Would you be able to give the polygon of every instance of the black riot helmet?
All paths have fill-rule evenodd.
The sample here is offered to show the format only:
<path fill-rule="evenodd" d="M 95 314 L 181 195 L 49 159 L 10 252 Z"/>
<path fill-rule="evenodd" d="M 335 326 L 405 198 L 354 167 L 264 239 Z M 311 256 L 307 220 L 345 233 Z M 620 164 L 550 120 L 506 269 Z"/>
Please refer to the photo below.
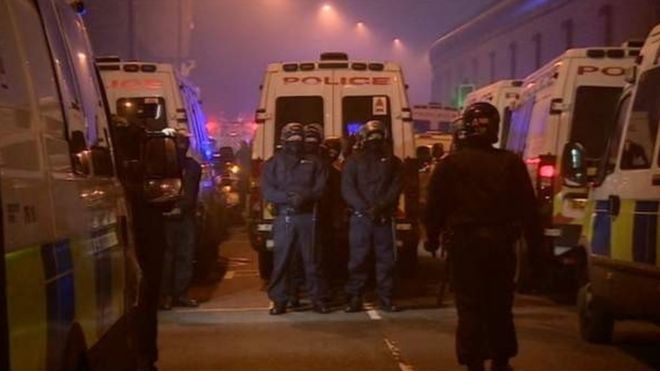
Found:
<path fill-rule="evenodd" d="M 304 136 L 305 148 L 306 152 L 311 153 L 317 153 L 320 149 L 323 139 L 323 126 L 317 123 L 311 123 L 304 126 Z"/>
<path fill-rule="evenodd" d="M 282 129 L 280 137 L 280 141 L 284 144 L 288 142 L 303 142 L 304 138 L 304 126 L 301 124 L 296 122 L 292 122 L 286 124 Z"/>
<path fill-rule="evenodd" d="M 377 120 L 371 120 L 366 123 L 360 128 L 359 135 L 359 145 L 364 151 L 380 153 L 383 149 L 383 144 L 387 138 L 387 131 L 382 123 Z"/>
<path fill-rule="evenodd" d="M 454 134 L 456 139 L 459 143 L 474 140 L 487 142 L 491 144 L 498 142 L 500 118 L 497 108 L 491 104 L 486 102 L 477 102 L 466 107 L 461 116 L 455 123 L 454 128 Z"/>

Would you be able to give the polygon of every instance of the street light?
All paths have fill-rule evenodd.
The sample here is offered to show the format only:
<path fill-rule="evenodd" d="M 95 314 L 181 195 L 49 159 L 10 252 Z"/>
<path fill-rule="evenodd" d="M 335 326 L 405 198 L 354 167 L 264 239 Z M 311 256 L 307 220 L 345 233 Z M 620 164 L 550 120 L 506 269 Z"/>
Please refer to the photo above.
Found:
<path fill-rule="evenodd" d="M 332 10 L 332 6 L 331 5 L 326 3 L 322 6 L 322 10 L 325 12 L 330 12 Z"/>

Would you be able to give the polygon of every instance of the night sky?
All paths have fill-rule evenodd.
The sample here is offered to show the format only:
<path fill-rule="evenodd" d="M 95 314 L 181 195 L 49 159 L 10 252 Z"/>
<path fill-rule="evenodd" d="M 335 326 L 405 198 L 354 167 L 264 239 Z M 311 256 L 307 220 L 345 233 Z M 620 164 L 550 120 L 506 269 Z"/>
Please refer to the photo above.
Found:
<path fill-rule="evenodd" d="M 398 61 L 403 64 L 405 76 L 410 87 L 411 104 L 427 103 L 430 96 L 430 67 L 427 54 L 430 45 L 439 36 L 475 15 L 494 0 L 333 0 L 329 1 L 311 0 L 193 0 L 194 23 L 190 54 L 197 64 L 190 77 L 201 87 L 206 111 L 212 119 L 233 120 L 240 116 L 251 120 L 259 98 L 259 88 L 266 65 L 271 62 L 298 60 L 315 60 L 322 51 L 346 51 L 351 58 Z M 399 37 L 399 44 L 393 41 Z"/>

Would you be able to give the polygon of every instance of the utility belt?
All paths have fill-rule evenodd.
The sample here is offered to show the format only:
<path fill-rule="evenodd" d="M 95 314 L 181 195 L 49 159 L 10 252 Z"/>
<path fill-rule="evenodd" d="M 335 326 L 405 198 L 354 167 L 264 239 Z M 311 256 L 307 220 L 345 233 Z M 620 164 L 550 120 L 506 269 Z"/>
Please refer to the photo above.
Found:
<path fill-rule="evenodd" d="M 447 234 L 443 237 L 449 240 L 468 238 L 481 238 L 497 240 L 503 240 L 513 242 L 520 238 L 522 230 L 520 226 L 511 222 L 488 222 L 484 223 L 482 222 L 474 223 L 463 223 L 450 225 L 447 229 Z"/>
<path fill-rule="evenodd" d="M 384 225 L 392 222 L 393 216 L 391 215 L 387 215 L 379 216 L 378 218 L 372 219 L 370 215 L 369 214 L 357 211 L 351 211 L 351 215 L 356 217 L 359 218 L 363 218 L 367 219 L 376 224 L 380 225 Z"/>
<path fill-rule="evenodd" d="M 289 206 L 281 206 L 277 207 L 276 211 L 278 216 L 289 216 L 302 215 L 313 214 L 315 210 L 313 204 L 309 205 L 306 205 L 302 207 L 297 209 Z"/>

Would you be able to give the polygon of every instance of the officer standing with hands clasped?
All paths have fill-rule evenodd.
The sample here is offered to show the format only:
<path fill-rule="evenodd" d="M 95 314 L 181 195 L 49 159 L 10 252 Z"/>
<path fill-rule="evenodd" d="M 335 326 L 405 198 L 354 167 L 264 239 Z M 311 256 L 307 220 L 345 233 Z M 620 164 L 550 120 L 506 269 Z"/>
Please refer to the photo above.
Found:
<path fill-rule="evenodd" d="M 483 370 L 485 360 L 492 359 L 491 370 L 510 370 L 509 359 L 517 354 L 518 349 L 512 311 L 516 262 L 514 245 L 524 231 L 531 255 L 539 248 L 542 237 L 534 192 L 526 167 L 520 158 L 510 152 L 493 148 L 498 139 L 499 113 L 495 107 L 487 103 L 476 103 L 466 108 L 455 129 L 456 151 L 439 162 L 431 178 L 425 222 L 431 248 L 437 250 L 439 233 L 444 232 L 443 241 L 448 251 L 459 321 L 456 337 L 457 359 L 470 370 Z"/>
<path fill-rule="evenodd" d="M 325 304 L 326 288 L 322 275 L 320 253 L 315 242 L 314 231 L 316 208 L 317 201 L 321 198 L 327 182 L 327 168 L 317 157 L 304 154 L 304 126 L 299 123 L 288 123 L 283 127 L 280 138 L 283 146 L 282 150 L 278 152 L 265 163 L 262 179 L 262 186 L 264 198 L 276 206 L 277 216 L 273 224 L 274 250 L 274 264 L 268 291 L 269 296 L 274 304 L 270 311 L 271 316 L 285 313 L 290 291 L 292 262 L 296 250 L 300 252 L 305 269 L 308 294 L 312 300 L 315 312 L 330 313 L 329 307 Z"/>
<path fill-rule="evenodd" d="M 386 149 L 387 131 L 381 122 L 373 120 L 363 125 L 359 134 L 362 150 L 349 158 L 342 173 L 342 194 L 352 212 L 349 233 L 350 256 L 349 267 L 349 280 L 346 286 L 346 292 L 349 298 L 345 312 L 357 312 L 363 309 L 362 297 L 369 271 L 367 264 L 370 253 L 373 249 L 376 262 L 377 291 L 381 309 L 390 312 L 399 310 L 392 302 L 394 279 L 395 256 L 394 233 L 392 218 L 397 206 L 400 193 L 402 189 L 402 162 Z"/>

